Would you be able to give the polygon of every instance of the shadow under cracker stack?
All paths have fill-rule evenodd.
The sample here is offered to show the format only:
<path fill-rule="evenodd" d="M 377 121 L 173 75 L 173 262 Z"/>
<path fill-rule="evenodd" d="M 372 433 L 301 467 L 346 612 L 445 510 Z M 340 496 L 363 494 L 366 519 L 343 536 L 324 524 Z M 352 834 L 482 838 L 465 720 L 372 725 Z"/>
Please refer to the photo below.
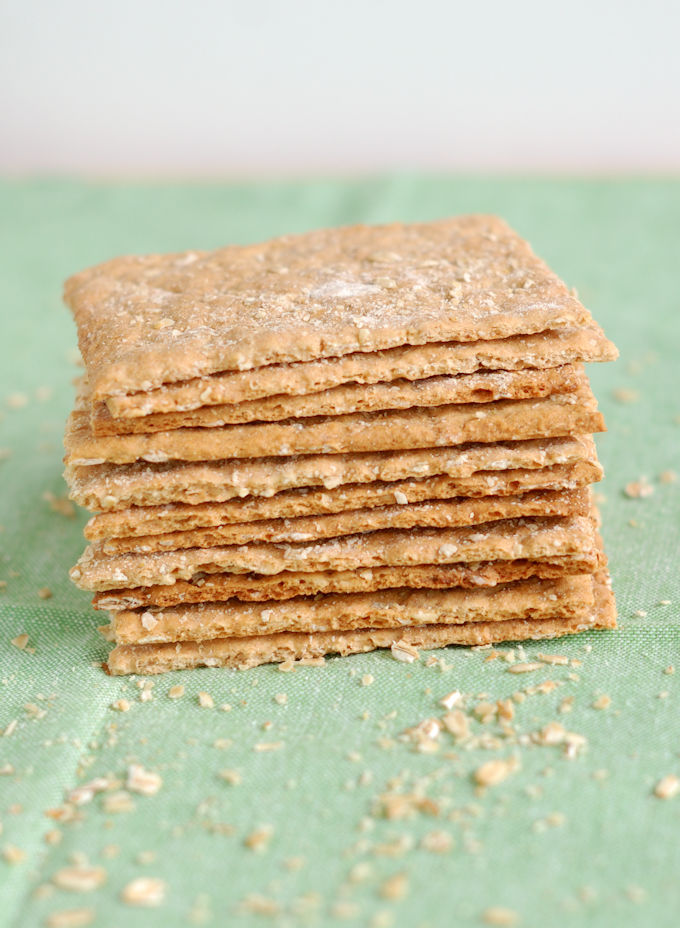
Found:
<path fill-rule="evenodd" d="M 394 646 L 408 657 L 414 649 L 555 637 L 587 629 L 615 627 L 615 609 L 590 486 L 603 476 L 591 435 L 605 430 L 582 363 L 615 360 L 617 352 L 576 297 L 502 220 L 489 216 L 467 216 L 427 223 L 332 229 L 214 251 L 118 258 L 77 274 L 66 282 L 65 298 L 74 315 L 86 370 L 66 432 L 66 476 L 72 499 L 95 512 L 84 532 L 89 544 L 70 576 L 79 587 L 94 592 L 94 606 L 111 615 L 103 633 L 116 644 L 107 661 L 111 674 L 147 674 L 202 665 L 238 667 Z"/>

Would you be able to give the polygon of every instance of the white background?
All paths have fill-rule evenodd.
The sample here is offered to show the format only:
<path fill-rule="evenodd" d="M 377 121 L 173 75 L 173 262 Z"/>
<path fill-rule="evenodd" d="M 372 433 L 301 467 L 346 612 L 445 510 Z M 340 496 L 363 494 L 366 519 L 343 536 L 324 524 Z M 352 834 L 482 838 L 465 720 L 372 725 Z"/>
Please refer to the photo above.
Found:
<path fill-rule="evenodd" d="M 680 0 L 563 0 L 469 0 L 465 2 L 381 0 L 197 0 L 0 0 L 0 171 L 11 173 L 118 175 L 149 177 L 345 174 L 403 169 L 583 173 L 676 172 L 680 167 Z"/>

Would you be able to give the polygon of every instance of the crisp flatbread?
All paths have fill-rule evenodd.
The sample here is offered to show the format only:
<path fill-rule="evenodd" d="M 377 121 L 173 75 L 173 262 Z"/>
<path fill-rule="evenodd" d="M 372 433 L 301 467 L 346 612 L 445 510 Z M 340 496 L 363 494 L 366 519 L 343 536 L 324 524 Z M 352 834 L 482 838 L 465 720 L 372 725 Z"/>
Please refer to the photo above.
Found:
<path fill-rule="evenodd" d="M 265 520 L 289 519 L 339 513 L 356 509 L 369 509 L 382 506 L 415 504 L 429 500 L 460 498 L 475 499 L 491 495 L 503 496 L 539 490 L 575 490 L 601 480 L 603 468 L 596 462 L 583 461 L 570 464 L 558 464 L 546 468 L 503 471 L 502 481 L 497 472 L 482 472 L 467 478 L 456 478 L 445 475 L 416 480 L 404 480 L 391 483 L 352 484 L 329 491 L 303 488 L 281 492 L 272 497 L 229 500 L 223 503 L 207 503 L 196 505 L 177 503 L 154 507 L 137 507 L 93 516 L 84 528 L 85 537 L 91 541 L 137 537 Z"/>
<path fill-rule="evenodd" d="M 439 447 L 475 442 L 485 443 L 555 437 L 605 431 L 604 422 L 589 386 L 585 385 L 573 393 L 559 394 L 536 400 L 505 400 L 484 404 L 467 404 L 337 416 L 324 416 L 278 423 L 254 423 L 206 429 L 180 429 L 143 435 L 95 437 L 92 433 L 89 418 L 85 410 L 75 410 L 70 416 L 65 436 L 66 464 L 88 466 L 106 463 L 126 464 L 142 460 L 157 463 L 172 461 L 204 461 L 291 455 L 355 453 Z"/>
<path fill-rule="evenodd" d="M 453 501 L 432 501 L 367 509 L 353 510 L 332 514 L 231 524 L 152 535 L 105 539 L 93 544 L 93 550 L 102 555 L 116 555 L 124 553 L 147 553 L 189 548 L 202 548 L 255 542 L 296 543 L 387 529 L 406 529 L 420 527 L 443 528 L 484 523 L 495 520 L 531 516 L 554 516 L 587 515 L 590 507 L 590 493 L 586 490 L 571 491 L 546 491 L 510 496 L 489 496 L 474 500 L 459 498 Z"/>
<path fill-rule="evenodd" d="M 526 399 L 573 391 L 587 381 L 582 365 L 564 365 L 546 370 L 499 371 L 436 377 L 415 381 L 401 379 L 373 385 L 349 384 L 306 396 L 280 395 L 233 404 L 211 405 L 183 412 L 160 413 L 139 418 L 113 419 L 104 403 L 96 406 L 91 416 L 91 428 L 95 436 L 117 435 L 163 431 L 181 428 L 218 427 L 230 424 L 279 421 L 288 419 L 464 403 L 487 403 L 502 399 Z"/>
<path fill-rule="evenodd" d="M 593 588 L 591 575 L 583 574 L 548 580 L 532 579 L 490 588 L 430 590 L 392 589 L 380 592 L 300 597 L 274 603 L 206 603 L 145 612 L 125 611 L 111 614 L 114 640 L 119 644 L 140 644 L 273 634 L 284 632 L 310 632 L 347 631 L 358 628 L 393 628 L 431 624 L 462 624 L 474 621 L 587 617 L 593 606 Z"/>
<path fill-rule="evenodd" d="M 144 645 L 120 645 L 112 651 L 105 666 L 110 674 L 149 674 L 202 666 L 246 669 L 265 663 L 312 659 L 331 654 L 347 655 L 388 647 L 398 641 L 404 641 L 414 647 L 422 649 L 440 648 L 450 645 L 478 645 L 535 639 L 553 638 L 590 629 L 612 629 L 616 627 L 616 607 L 606 571 L 600 571 L 593 579 L 594 606 L 588 617 L 509 620 L 505 622 L 473 622 L 460 625 L 430 625 L 392 629 L 364 629 L 346 632 L 300 633 L 287 632 L 273 635 L 260 635 L 247 638 L 223 638 L 200 642 L 179 642 Z"/>
<path fill-rule="evenodd" d="M 302 572 L 285 571 L 275 575 L 268 575 L 219 573 L 199 576 L 192 581 L 177 580 L 174 584 L 113 590 L 95 593 L 93 601 L 94 608 L 111 611 L 164 608 L 184 604 L 206 602 L 224 602 L 230 599 L 258 602 L 327 593 L 355 593 L 403 587 L 438 589 L 460 587 L 471 589 L 533 578 L 551 579 L 570 574 L 591 573 L 606 564 L 606 559 L 601 549 L 594 548 L 585 553 L 530 560 L 495 561 L 467 564 L 423 565 L 372 568 L 340 571 L 334 570 Z"/>
<path fill-rule="evenodd" d="M 77 503 L 95 511 L 110 512 L 134 506 L 144 507 L 176 502 L 193 505 L 248 498 L 268 498 L 288 489 L 311 487 L 331 490 L 349 484 L 365 484 L 377 481 L 392 482 L 409 478 L 422 479 L 436 475 L 446 475 L 462 480 L 484 471 L 489 493 L 500 492 L 496 487 L 504 484 L 507 470 L 534 469 L 586 461 L 598 465 L 594 441 L 589 434 L 528 441 L 491 443 L 389 453 L 383 452 L 348 455 L 308 455 L 295 457 L 213 462 L 154 464 L 142 462 L 130 465 L 67 466 L 65 474 L 71 497 Z"/>
<path fill-rule="evenodd" d="M 471 563 L 490 560 L 530 559 L 579 554 L 592 550 L 595 545 L 595 526 L 590 516 L 512 519 L 463 528 L 443 529 L 384 530 L 305 544 L 252 544 L 203 549 L 198 548 L 151 554 L 99 555 L 89 546 L 69 574 L 77 586 L 91 591 L 171 584 L 178 580 L 190 580 L 198 574 L 220 572 L 274 574 L 284 571 L 301 571 L 364 569 L 379 566 L 405 566 L 417 564 Z"/>
<path fill-rule="evenodd" d="M 117 258 L 76 274 L 66 282 L 64 295 L 76 321 L 80 347 L 96 401 L 224 370 L 244 370 L 274 363 L 308 360 L 412 344 L 489 339 L 593 323 L 589 313 L 559 279 L 502 220 L 488 216 L 469 216 L 424 223 L 326 229 L 249 246 L 231 246 L 213 251 Z"/>
<path fill-rule="evenodd" d="M 416 381 L 436 376 L 469 374 L 486 371 L 554 368 L 566 364 L 615 360 L 619 353 L 599 327 L 593 325 L 585 328 L 565 328 L 492 340 L 465 342 L 432 343 L 418 346 L 404 346 L 377 352 L 358 352 L 340 357 L 297 363 L 271 365 L 254 370 L 224 372 L 147 391 L 109 397 L 104 404 L 95 405 L 95 413 L 104 405 L 111 417 L 130 418 L 186 411 L 214 405 L 237 404 L 265 397 L 314 394 L 345 384 L 367 385 L 403 379 Z"/>

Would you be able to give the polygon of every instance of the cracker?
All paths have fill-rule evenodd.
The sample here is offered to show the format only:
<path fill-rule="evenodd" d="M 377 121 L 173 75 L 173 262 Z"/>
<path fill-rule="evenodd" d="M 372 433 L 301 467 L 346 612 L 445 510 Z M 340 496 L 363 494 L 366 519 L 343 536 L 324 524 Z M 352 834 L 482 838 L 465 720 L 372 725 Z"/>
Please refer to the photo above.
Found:
<path fill-rule="evenodd" d="M 454 644 L 479 646 L 495 643 L 553 638 L 589 629 L 611 629 L 616 627 L 616 607 L 606 571 L 601 571 L 593 579 L 594 605 L 588 618 L 558 619 L 523 619 L 504 622 L 475 622 L 462 625 L 428 625 L 420 627 L 403 627 L 396 631 L 388 629 L 364 629 L 350 632 L 300 633 L 284 633 L 240 639 L 217 639 L 201 642 L 185 642 L 132 646 L 120 645 L 112 651 L 105 666 L 109 673 L 118 675 L 130 673 L 147 674 L 204 666 L 218 666 L 244 669 L 265 663 L 318 658 L 330 654 L 348 655 L 388 647 L 397 640 L 402 640 L 419 649 L 439 648 Z"/>
<path fill-rule="evenodd" d="M 65 438 L 66 464 L 82 466 L 116 463 L 187 461 L 203 461 L 301 454 L 330 454 L 404 450 L 479 442 L 525 440 L 604 431 L 604 422 L 589 386 L 585 385 L 573 393 L 552 395 L 538 400 L 506 400 L 485 404 L 465 404 L 372 413 L 317 417 L 304 420 L 287 420 L 281 423 L 255 423 L 207 429 L 180 429 L 143 435 L 110 436 L 98 438 L 92 435 L 89 418 L 84 410 L 76 410 L 70 417 Z"/>
<path fill-rule="evenodd" d="M 563 365 L 545 370 L 502 371 L 435 377 L 414 381 L 400 379 L 368 386 L 349 384 L 306 396 L 279 395 L 235 404 L 208 406 L 184 412 L 164 413 L 132 419 L 114 419 L 103 404 L 96 407 L 91 419 L 92 433 L 97 436 L 145 433 L 191 427 L 218 427 L 229 424 L 272 421 L 328 415 L 464 403 L 486 403 L 501 399 L 523 399 L 547 396 L 554 393 L 574 391 L 586 381 L 582 365 Z"/>
<path fill-rule="evenodd" d="M 433 449 L 341 455 L 312 455 L 239 461 L 158 464 L 140 463 L 124 466 L 106 464 L 89 467 L 67 466 L 65 474 L 72 500 L 94 511 L 114 511 L 133 506 L 147 507 L 176 502 L 194 505 L 210 501 L 223 502 L 251 496 L 269 498 L 282 491 L 302 487 L 322 487 L 327 491 L 348 484 L 361 484 L 379 481 L 393 482 L 407 478 L 423 479 L 435 475 L 445 474 L 458 479 L 465 479 L 478 472 L 491 472 L 488 492 L 495 493 L 494 480 L 502 482 L 506 471 L 517 469 L 534 469 L 583 461 L 597 462 L 595 446 L 591 435 L 581 435 L 529 441 L 501 442 Z"/>
<path fill-rule="evenodd" d="M 219 572 L 273 574 L 285 571 L 343 570 L 421 564 L 468 563 L 491 560 L 530 559 L 577 554 L 591 550 L 594 545 L 594 524 L 589 517 L 576 516 L 567 518 L 533 518 L 499 521 L 473 527 L 435 530 L 417 529 L 408 531 L 386 530 L 328 540 L 310 544 L 256 544 L 147 554 L 130 554 L 111 557 L 98 554 L 89 546 L 69 574 L 77 586 L 91 591 L 132 587 L 171 584 L 178 580 L 190 580 L 198 574 Z"/>
<path fill-rule="evenodd" d="M 76 319 L 80 347 L 96 400 L 226 370 L 245 370 L 269 364 L 379 350 L 404 344 L 489 339 L 592 323 L 590 314 L 525 243 L 500 218 L 470 216 L 427 223 L 323 230 L 249 246 L 232 246 L 214 251 L 118 258 L 72 276 L 65 284 L 65 299 Z"/>
<path fill-rule="evenodd" d="M 424 502 L 367 509 L 351 510 L 334 514 L 311 516 L 285 520 L 280 519 L 225 525 L 154 535 L 108 539 L 92 545 L 98 555 L 116 555 L 124 553 L 147 553 L 179 549 L 265 542 L 274 543 L 297 543 L 386 529 L 406 529 L 418 527 L 442 528 L 478 524 L 502 519 L 532 516 L 586 515 L 590 507 L 590 493 L 586 490 L 572 491 L 548 491 L 501 497 L 489 496 L 474 500 L 460 498 L 453 501 Z"/>
<path fill-rule="evenodd" d="M 381 592 L 349 594 L 331 594 L 319 597 L 300 597 L 276 603 L 249 603 L 239 602 L 182 606 L 154 612 L 119 612 L 112 615 L 114 641 L 118 644 L 146 644 L 295 632 L 315 633 L 365 628 L 368 620 L 372 628 L 393 628 L 431 624 L 462 624 L 475 621 L 584 617 L 592 611 L 593 593 L 591 576 L 586 574 L 551 580 L 533 579 L 491 588 L 431 590 L 392 589 Z"/>
<path fill-rule="evenodd" d="M 273 497 L 200 504 L 196 506 L 179 503 L 156 507 L 139 507 L 93 516 L 84 528 L 85 537 L 91 541 L 154 535 L 263 520 L 298 518 L 386 506 L 398 501 L 400 505 L 418 503 L 422 501 L 465 497 L 473 499 L 490 495 L 511 495 L 540 489 L 561 490 L 575 490 L 599 481 L 603 475 L 599 463 L 583 461 L 533 470 L 525 469 L 506 471 L 502 473 L 482 472 L 467 478 L 456 479 L 446 475 L 418 480 L 405 480 L 388 483 L 357 484 L 326 491 L 305 488 L 281 492 Z"/>
<path fill-rule="evenodd" d="M 377 352 L 360 352 L 343 356 L 299 363 L 271 365 L 254 370 L 226 372 L 185 382 L 168 384 L 158 389 L 107 398 L 106 407 L 112 417 L 130 418 L 193 410 L 205 406 L 235 404 L 278 395 L 307 395 L 331 389 L 343 384 L 367 385 L 403 379 L 416 381 L 435 376 L 470 374 L 480 371 L 542 369 L 580 362 L 611 361 L 618 356 L 617 350 L 597 325 L 587 328 L 567 328 L 495 340 L 455 343 L 434 343 L 418 346 L 404 346 Z"/>
<path fill-rule="evenodd" d="M 470 589 L 527 579 L 533 577 L 548 579 L 579 573 L 592 573 L 607 562 L 600 548 L 582 554 L 531 560 L 497 561 L 468 564 L 436 565 L 420 565 L 405 567 L 378 567 L 370 569 L 343 571 L 282 572 L 272 576 L 229 574 L 200 575 L 194 582 L 179 580 L 168 586 L 151 586 L 96 593 L 92 602 L 95 608 L 116 611 L 140 608 L 160 608 L 200 602 L 222 602 L 231 599 L 255 602 L 284 599 L 321 593 L 354 593 L 402 587 L 440 589 L 455 587 Z"/>

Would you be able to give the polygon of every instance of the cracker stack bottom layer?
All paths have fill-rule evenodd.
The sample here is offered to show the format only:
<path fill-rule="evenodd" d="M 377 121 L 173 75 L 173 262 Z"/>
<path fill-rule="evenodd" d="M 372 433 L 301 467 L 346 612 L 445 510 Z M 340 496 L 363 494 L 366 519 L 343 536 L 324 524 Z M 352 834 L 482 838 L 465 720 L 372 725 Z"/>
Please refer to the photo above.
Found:
<path fill-rule="evenodd" d="M 412 660 L 414 649 L 555 637 L 587 629 L 615 627 L 615 610 L 590 487 L 603 476 L 591 434 L 605 429 L 582 363 L 615 359 L 616 351 L 575 296 L 499 218 L 471 216 L 430 223 L 335 229 L 211 252 L 120 258 L 75 275 L 66 283 L 65 296 L 76 321 L 86 371 L 66 433 L 66 475 L 72 499 L 94 512 L 85 530 L 88 546 L 70 576 L 81 588 L 94 592 L 94 606 L 111 615 L 104 634 L 116 644 L 107 661 L 110 673 L 152 673 L 201 665 L 240 667 L 392 647 L 395 656 Z"/>

